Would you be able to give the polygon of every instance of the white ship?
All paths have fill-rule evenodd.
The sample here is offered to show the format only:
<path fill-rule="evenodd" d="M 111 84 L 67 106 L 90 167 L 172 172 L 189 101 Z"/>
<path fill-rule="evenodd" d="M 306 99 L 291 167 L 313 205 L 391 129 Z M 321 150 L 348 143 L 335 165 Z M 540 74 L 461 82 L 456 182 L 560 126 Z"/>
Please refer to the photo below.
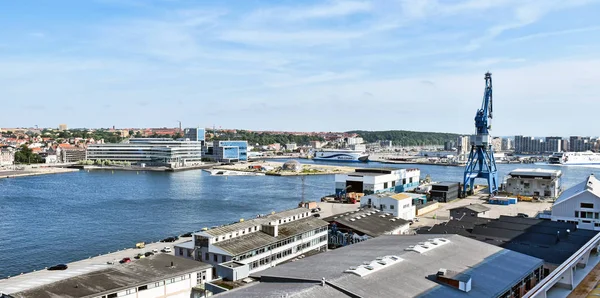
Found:
<path fill-rule="evenodd" d="M 596 153 L 589 151 L 584 152 L 557 152 L 552 154 L 549 158 L 548 164 L 574 165 L 600 165 L 600 153 Z"/>
<path fill-rule="evenodd" d="M 362 151 L 346 149 L 322 149 L 314 152 L 313 160 L 330 161 L 358 162 L 367 162 L 369 155 Z"/>
<path fill-rule="evenodd" d="M 204 171 L 208 172 L 212 176 L 263 176 L 266 174 L 262 173 L 253 172 L 235 171 L 229 170 L 215 169 L 204 169 Z"/>

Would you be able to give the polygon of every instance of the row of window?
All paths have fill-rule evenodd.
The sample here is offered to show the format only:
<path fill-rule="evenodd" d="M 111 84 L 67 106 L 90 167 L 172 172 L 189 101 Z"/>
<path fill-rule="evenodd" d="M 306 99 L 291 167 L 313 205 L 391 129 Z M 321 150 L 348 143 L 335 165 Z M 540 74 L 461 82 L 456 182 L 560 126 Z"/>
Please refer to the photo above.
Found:
<path fill-rule="evenodd" d="M 600 213 L 598 212 L 593 212 L 579 211 L 575 211 L 575 216 L 576 218 L 595 219 L 600 219 Z"/>
<path fill-rule="evenodd" d="M 156 282 L 153 284 L 151 284 L 140 286 L 136 288 L 128 289 L 124 291 L 117 293 L 113 293 L 106 295 L 100 296 L 100 298 L 114 298 L 128 295 L 132 294 L 153 288 L 159 287 L 165 285 L 177 282 L 178 281 L 185 280 L 191 278 L 191 274 L 186 274 L 188 275 L 184 275 L 172 278 L 162 281 Z"/>
<path fill-rule="evenodd" d="M 270 245 L 266 247 L 262 247 L 255 250 L 250 251 L 244 254 L 236 256 L 236 257 L 232 259 L 240 261 L 266 252 L 292 243 L 298 241 L 302 239 L 308 238 L 317 234 L 327 231 L 327 226 L 324 226 L 317 229 L 309 231 L 297 236 L 287 238 L 276 243 Z"/>
<path fill-rule="evenodd" d="M 213 253 L 212 256 L 213 256 L 212 261 L 215 263 L 219 263 L 219 254 L 217 254 Z M 204 257 L 203 261 L 210 262 L 210 253 L 206 252 L 204 255 Z M 220 262 L 222 263 L 227 261 L 226 257 L 225 255 L 221 255 L 220 254 L 221 258 Z M 202 259 L 202 254 L 200 251 L 198 254 L 200 259 Z"/>
<path fill-rule="evenodd" d="M 322 242 L 327 242 L 327 236 L 325 235 L 318 238 L 313 239 L 309 242 L 303 243 L 298 245 L 294 248 L 290 248 L 286 250 L 271 255 L 252 262 L 248 264 L 250 270 L 259 267 L 266 265 L 275 261 L 281 258 L 284 258 L 289 255 L 311 247 L 318 246 Z"/>

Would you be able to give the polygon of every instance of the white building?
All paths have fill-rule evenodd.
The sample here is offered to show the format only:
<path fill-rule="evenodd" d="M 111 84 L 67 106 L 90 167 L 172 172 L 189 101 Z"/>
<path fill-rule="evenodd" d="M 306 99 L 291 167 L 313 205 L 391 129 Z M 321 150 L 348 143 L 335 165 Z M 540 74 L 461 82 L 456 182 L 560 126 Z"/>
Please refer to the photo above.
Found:
<path fill-rule="evenodd" d="M 471 149 L 470 140 L 470 136 L 459 136 L 457 139 L 457 143 L 456 145 L 457 149 L 457 153 L 459 156 L 462 155 L 468 155 Z"/>
<path fill-rule="evenodd" d="M 4 149 L 0 149 L 0 166 L 9 166 L 14 164 L 15 156 L 14 150 L 10 149 L 6 149 L 2 148 Z"/>
<path fill-rule="evenodd" d="M 555 202 L 552 207 L 551 216 L 551 220 L 557 221 L 577 223 L 578 228 L 592 230 L 600 230 L 600 181 L 595 178 L 593 174 L 584 181 L 566 190 Z"/>
<path fill-rule="evenodd" d="M 419 169 L 378 168 L 377 168 L 369 168 L 365 169 L 356 169 L 354 173 L 344 174 L 335 174 L 335 189 L 336 195 L 341 195 L 350 192 L 355 192 L 369 194 L 384 192 L 403 192 L 414 189 L 419 185 L 420 173 Z"/>
<path fill-rule="evenodd" d="M 234 261 L 237 269 L 252 273 L 271 267 L 307 252 L 317 250 L 327 250 L 327 222 L 312 216 L 309 210 L 305 208 L 297 208 L 265 216 L 199 232 L 194 234 L 194 256 L 196 260 L 211 264 L 216 267 L 221 264 Z M 245 276 L 238 276 L 239 279 Z"/>
<path fill-rule="evenodd" d="M 64 280 L 55 281 L 49 284 L 10 294 L 12 296 L 20 298 L 49 297 L 58 297 L 131 298 L 177 298 L 206 297 L 205 292 L 200 289 L 206 282 L 212 280 L 212 266 L 204 263 L 180 258 L 167 254 L 157 254 L 147 258 L 136 260 L 128 264 L 116 264 L 101 270 L 91 272 L 74 276 Z"/>
<path fill-rule="evenodd" d="M 362 137 L 349 137 L 346 139 L 346 143 L 349 145 L 353 145 L 362 144 L 364 142 Z"/>
<path fill-rule="evenodd" d="M 561 187 L 561 180 L 562 172 L 559 170 L 537 169 L 517 169 L 510 172 L 506 179 L 505 191 L 513 195 L 527 196 L 549 198 L 554 198 L 560 195 Z"/>
<path fill-rule="evenodd" d="M 416 215 L 416 208 L 413 204 L 413 197 L 402 193 L 397 194 L 391 193 L 380 193 L 365 196 L 360 200 L 361 207 L 366 207 L 370 206 L 386 213 L 391 213 L 394 217 L 406 220 L 413 220 Z"/>
<path fill-rule="evenodd" d="M 86 159 L 91 160 L 105 160 L 130 162 L 133 164 L 140 164 L 164 166 L 174 167 L 200 165 L 202 156 L 202 149 L 201 142 L 191 141 L 175 141 L 171 139 L 159 138 L 131 138 L 128 143 L 89 144 L 87 148 Z"/>
<path fill-rule="evenodd" d="M 296 143 L 289 143 L 285 145 L 286 149 L 287 150 L 288 150 L 292 151 L 297 149 L 298 147 Z"/>
<path fill-rule="evenodd" d="M 501 150 L 504 151 L 513 150 L 514 148 L 513 144 L 513 140 L 509 138 L 504 138 L 502 139 Z"/>

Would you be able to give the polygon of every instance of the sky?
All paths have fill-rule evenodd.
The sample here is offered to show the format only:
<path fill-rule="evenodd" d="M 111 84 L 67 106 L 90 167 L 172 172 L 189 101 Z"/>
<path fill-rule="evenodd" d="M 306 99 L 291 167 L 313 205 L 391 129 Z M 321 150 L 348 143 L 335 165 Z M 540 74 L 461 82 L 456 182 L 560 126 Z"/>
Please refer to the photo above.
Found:
<path fill-rule="evenodd" d="M 261 130 L 314 131 L 380 130 L 400 129 L 404 130 L 473 133 L 475 112 L 480 108 L 485 84 L 484 73 L 490 70 L 493 80 L 493 135 L 598 135 L 600 103 L 600 2 L 591 0 L 383 0 L 280 1 L 163 0 L 25 0 L 1 2 L 0 12 L 0 127 L 56 127 L 62 122 L 71 127 L 177 127 L 180 120 L 184 127 L 201 126 Z"/>

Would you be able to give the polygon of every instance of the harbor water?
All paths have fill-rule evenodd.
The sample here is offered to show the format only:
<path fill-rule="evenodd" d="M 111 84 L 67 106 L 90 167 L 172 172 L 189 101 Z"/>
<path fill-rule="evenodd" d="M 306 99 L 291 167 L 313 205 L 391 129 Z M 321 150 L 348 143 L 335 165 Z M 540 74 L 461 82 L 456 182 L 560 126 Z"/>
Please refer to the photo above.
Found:
<path fill-rule="evenodd" d="M 308 200 L 317 200 L 334 192 L 334 175 L 286 176 L 212 176 L 200 170 L 193 170 L 173 173 L 159 172 L 139 172 L 83 171 L 70 173 L 0 180 L 0 278 L 41 269 L 55 264 L 69 262 L 133 246 L 140 241 L 152 242 L 170 236 L 255 217 L 259 215 L 295 207 L 303 197 Z M 354 166 L 375 167 L 420 168 L 422 178 L 429 174 L 434 181 L 462 181 L 463 168 L 445 166 L 368 163 Z M 592 167 L 561 167 L 542 165 L 498 165 L 501 178 L 515 168 L 542 168 L 561 169 L 563 173 L 563 186 L 567 187 L 581 181 L 591 173 L 600 174 L 600 169 Z M 304 163 L 315 163 L 309 160 L 299 160 Z"/>

